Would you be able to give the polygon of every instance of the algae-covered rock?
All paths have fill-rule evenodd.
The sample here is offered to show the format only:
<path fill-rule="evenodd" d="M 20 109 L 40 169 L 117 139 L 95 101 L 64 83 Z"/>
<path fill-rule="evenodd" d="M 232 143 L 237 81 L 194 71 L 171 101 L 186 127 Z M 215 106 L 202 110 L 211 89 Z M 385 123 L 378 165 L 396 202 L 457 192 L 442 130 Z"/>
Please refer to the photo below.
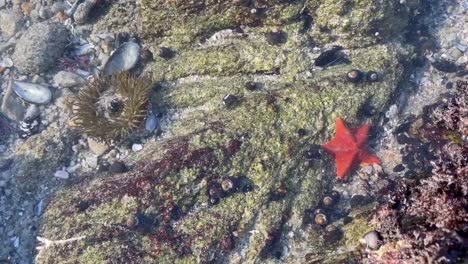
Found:
<path fill-rule="evenodd" d="M 17 182 L 19 189 L 24 192 L 33 192 L 39 188 L 42 183 L 53 178 L 55 170 L 61 169 L 62 167 L 67 165 L 71 152 L 71 139 L 64 136 L 57 129 L 49 129 L 47 133 L 35 135 L 31 137 L 23 144 L 19 148 L 16 153 L 17 157 L 12 168 L 12 172 Z"/>
<path fill-rule="evenodd" d="M 143 150 L 129 158 L 134 167 L 128 173 L 113 175 L 101 174 L 95 175 L 56 194 L 43 216 L 40 236 L 53 240 L 84 237 L 78 241 L 57 245 L 43 253 L 38 263 L 67 262 L 76 263 L 222 263 L 270 263 L 279 258 L 288 263 L 302 263 L 318 256 L 326 263 L 354 254 L 351 250 L 339 256 L 333 256 L 333 249 L 347 245 L 345 238 L 328 245 L 318 231 L 304 224 L 304 211 L 317 206 L 334 181 L 335 173 L 331 160 L 325 156 L 306 164 L 303 152 L 312 144 L 320 144 L 330 139 L 334 131 L 334 121 L 338 116 L 355 125 L 374 120 L 387 104 L 402 78 L 405 63 L 411 56 L 411 49 L 395 45 L 370 45 L 363 48 L 344 50 L 348 63 L 342 62 L 324 69 L 313 68 L 313 61 L 319 55 L 312 50 L 307 34 L 302 33 L 304 21 L 300 16 L 305 1 L 261 1 L 264 7 L 252 6 L 251 1 L 174 1 L 144 0 L 142 8 L 143 32 L 146 38 L 146 46 L 155 53 L 161 44 L 178 49 L 174 58 L 158 58 L 145 69 L 159 84 L 151 97 L 155 112 L 165 114 L 171 125 L 165 126 L 163 139 L 146 143 Z M 379 72 L 380 82 L 349 83 L 345 76 L 350 69 Z M 287 39 L 279 44 L 271 43 L 265 33 L 278 31 L 271 26 L 278 26 Z M 221 182 L 227 177 L 235 180 L 237 187 L 231 194 L 219 190 Z M 235 31 L 215 31 L 246 25 L 242 33 Z M 305 135 L 297 134 L 300 129 L 306 130 Z M 254 7 L 260 14 L 250 12 Z M 252 89 L 251 82 L 259 84 Z"/>
<path fill-rule="evenodd" d="M 306 3 L 310 11 L 315 23 L 311 32 L 312 38 L 321 44 L 336 41 L 345 47 L 360 47 L 385 41 L 398 38 L 407 26 L 413 11 L 419 7 L 419 0 L 406 1 L 392 0 L 387 1 L 369 0 L 350 1 L 346 0 L 307 0 Z"/>

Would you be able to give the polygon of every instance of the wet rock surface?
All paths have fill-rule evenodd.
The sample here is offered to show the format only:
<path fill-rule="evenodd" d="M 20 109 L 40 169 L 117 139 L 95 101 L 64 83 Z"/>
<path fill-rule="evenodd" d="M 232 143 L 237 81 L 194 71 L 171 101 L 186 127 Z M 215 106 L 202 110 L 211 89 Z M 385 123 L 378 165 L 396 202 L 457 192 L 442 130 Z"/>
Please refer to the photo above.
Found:
<path fill-rule="evenodd" d="M 343 237 L 341 227 L 325 227 L 342 219 L 329 211 L 325 212 L 327 224 L 319 227 L 303 224 L 304 211 L 320 206 L 323 196 L 333 188 L 335 172 L 327 155 L 310 161 L 302 154 L 312 146 L 324 143 L 334 132 L 334 120 L 339 115 L 353 124 L 373 120 L 378 116 L 370 116 L 366 121 L 357 115 L 360 106 L 367 102 L 373 108 L 382 109 L 401 79 L 410 49 L 393 45 L 375 45 L 354 49 L 342 49 L 348 63 L 338 63 L 325 69 L 315 69 L 314 61 L 320 54 L 309 47 L 309 36 L 297 33 L 303 28 L 303 21 L 294 21 L 303 6 L 298 3 L 279 3 L 245 7 L 231 4 L 207 4 L 200 7 L 196 4 L 177 2 L 174 7 L 163 1 L 145 1 L 142 6 L 146 46 L 152 54 L 158 54 L 162 46 L 176 51 L 170 58 L 155 55 L 144 71 L 160 84 L 151 96 L 152 110 L 163 114 L 161 122 L 162 138 L 153 142 L 127 144 L 133 151 L 135 145 L 143 147 L 128 157 L 128 162 L 134 165 L 129 172 L 97 175 L 58 193 L 49 205 L 42 220 L 40 235 L 54 240 L 84 237 L 66 252 L 61 249 L 45 251 L 39 261 L 61 260 L 71 256 L 80 262 L 117 259 L 131 262 L 158 261 L 162 263 L 208 261 L 245 262 L 270 261 L 275 255 L 287 262 L 297 262 L 304 258 L 304 249 L 311 254 L 318 254 L 325 249 L 334 250 Z M 363 82 L 357 84 L 347 81 L 346 73 L 355 68 L 383 73 L 379 83 Z M 178 23 L 165 21 L 169 12 L 178 14 L 177 19 L 183 21 L 186 28 L 178 28 Z M 242 26 L 242 31 L 223 31 L 210 37 L 210 32 L 232 26 Z M 235 181 L 237 189 L 225 191 L 227 178 Z M 269 23 L 281 24 L 281 30 L 266 30 Z M 255 89 L 245 89 L 245 83 L 262 83 Z M 68 206 L 84 200 L 89 206 L 85 210 L 80 206 Z M 301 137 L 296 134 L 299 129 L 310 131 Z M 194 32 L 209 35 L 202 41 Z M 280 32 L 279 38 L 263 32 Z M 290 249 L 289 254 L 280 249 L 287 245 Z M 220 9 L 228 12 L 225 17 L 220 17 Z M 138 225 L 133 224 L 134 215 L 138 215 Z M 120 237 L 132 237 L 128 240 L 116 239 Z M 255 8 L 260 14 L 251 14 Z M 130 229 L 128 219 L 133 220 Z M 241 14 L 249 12 L 244 19 Z"/>
<path fill-rule="evenodd" d="M 36 107 L 37 119 L 25 119 L 24 110 L 33 108 L 30 103 L 20 101 L 22 114 L 17 116 L 11 95 L 2 95 L 7 105 L 0 120 L 0 262 L 25 263 L 57 263 L 66 262 L 89 263 L 209 263 L 320 263 L 357 262 L 386 248 L 387 234 L 368 221 L 396 180 L 427 173 L 431 149 L 428 143 L 414 138 L 425 120 L 403 115 L 405 111 L 418 113 L 430 102 L 437 102 L 441 87 L 455 92 L 465 64 L 463 22 L 456 22 L 457 34 L 441 34 L 439 39 L 419 25 L 424 19 L 443 24 L 442 13 L 457 15 L 463 7 L 440 11 L 449 5 L 416 1 L 193 1 L 144 0 L 111 2 L 101 1 L 51 2 L 8 2 L 1 11 L 20 11 L 26 24 L 17 28 L 15 37 L 0 34 L 0 73 L 4 79 L 50 87 L 52 101 Z M 351 128 L 372 123 L 368 141 L 370 152 L 376 151 L 383 165 L 354 166 L 344 181 L 337 181 L 334 160 L 319 147 L 333 137 L 336 117 L 342 117 Z M 150 78 L 153 82 L 148 100 L 129 103 L 131 86 L 120 80 L 114 86 L 125 87 L 118 92 L 103 89 L 97 93 L 91 87 L 105 71 L 106 65 L 113 65 L 113 69 L 128 71 L 134 79 Z M 125 64 L 116 49 L 129 41 L 138 45 Z M 90 104 L 82 103 L 77 111 L 77 94 L 87 93 Z M 96 113 L 101 113 L 114 123 L 94 122 Z M 126 115 L 129 105 L 138 111 L 134 119 Z M 413 103 L 405 107 L 404 100 L 409 92 Z M 0 81 L 0 91 L 7 91 L 7 82 Z M 83 123 L 76 122 L 76 116 L 86 117 Z M 414 70 L 415 64 L 429 67 Z M 443 48 L 436 52 L 434 42 Z"/>

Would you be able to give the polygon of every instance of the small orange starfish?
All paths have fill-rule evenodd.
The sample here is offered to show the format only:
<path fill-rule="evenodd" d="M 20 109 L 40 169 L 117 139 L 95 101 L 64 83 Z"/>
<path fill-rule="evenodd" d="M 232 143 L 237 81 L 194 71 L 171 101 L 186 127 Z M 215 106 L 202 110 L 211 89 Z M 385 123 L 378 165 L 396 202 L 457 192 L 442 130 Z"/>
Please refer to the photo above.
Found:
<path fill-rule="evenodd" d="M 353 136 L 351 132 L 345 125 L 343 120 L 339 116 L 336 120 L 336 126 L 335 137 L 330 141 L 322 145 L 321 146 L 335 158 L 337 174 L 337 179 L 343 179 L 357 160 L 361 164 L 380 164 L 380 160 L 375 156 L 369 153 L 366 149 L 366 143 L 369 129 L 369 125 L 364 125 L 358 128 Z"/>

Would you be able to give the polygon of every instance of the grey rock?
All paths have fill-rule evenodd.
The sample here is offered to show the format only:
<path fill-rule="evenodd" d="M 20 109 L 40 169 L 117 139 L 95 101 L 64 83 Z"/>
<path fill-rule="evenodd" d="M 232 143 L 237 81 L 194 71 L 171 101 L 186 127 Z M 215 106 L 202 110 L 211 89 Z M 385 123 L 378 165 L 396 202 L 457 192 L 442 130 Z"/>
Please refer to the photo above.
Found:
<path fill-rule="evenodd" d="M 6 0 L 0 0 L 0 8 L 2 8 L 6 6 Z"/>
<path fill-rule="evenodd" d="M 59 12 L 64 11 L 68 8 L 67 4 L 64 2 L 55 2 L 51 7 L 51 12 L 55 14 L 55 13 Z"/>
<path fill-rule="evenodd" d="M 0 13 L 0 28 L 3 33 L 8 37 L 11 37 L 15 35 L 22 28 L 24 23 L 23 18 L 21 14 L 17 12 L 7 11 L 5 10 Z"/>
<path fill-rule="evenodd" d="M 33 25 L 24 33 L 18 42 L 13 56 L 13 60 L 16 67 L 17 68 L 24 73 L 40 73 L 48 70 L 62 54 L 68 41 L 68 34 L 64 25 L 56 22 L 42 22 Z"/>
<path fill-rule="evenodd" d="M 7 117 L 12 120 L 18 122 L 22 120 L 23 120 L 26 110 L 26 108 L 23 102 L 16 94 L 13 89 L 11 83 L 8 87 L 2 102 L 1 109 L 2 113 Z"/>
<path fill-rule="evenodd" d="M 82 2 L 84 3 L 79 4 L 73 16 L 74 20 L 77 24 L 83 24 L 87 22 L 88 18 L 89 15 L 95 5 L 94 1 L 88 1 L 90 0 L 86 1 Z"/>
<path fill-rule="evenodd" d="M 51 13 L 50 8 L 42 6 L 41 6 L 38 11 L 39 16 L 40 18 L 45 20 L 50 18 L 52 15 L 52 11 Z"/>
<path fill-rule="evenodd" d="M 53 79 L 56 84 L 61 87 L 66 88 L 82 85 L 86 83 L 85 79 L 79 75 L 71 72 L 64 71 L 60 71 L 55 75 Z"/>
<path fill-rule="evenodd" d="M 94 168 L 96 168 L 98 164 L 98 157 L 96 156 L 89 156 L 85 158 L 85 160 L 89 167 Z"/>

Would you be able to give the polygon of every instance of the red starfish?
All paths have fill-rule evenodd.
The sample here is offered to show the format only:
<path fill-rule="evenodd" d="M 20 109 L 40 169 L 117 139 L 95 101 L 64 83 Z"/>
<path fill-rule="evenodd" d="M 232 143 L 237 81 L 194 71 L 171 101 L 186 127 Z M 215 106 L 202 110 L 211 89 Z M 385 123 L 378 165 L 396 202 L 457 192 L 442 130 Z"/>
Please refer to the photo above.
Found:
<path fill-rule="evenodd" d="M 380 164 L 380 160 L 375 156 L 369 153 L 366 149 L 366 143 L 369 129 L 369 125 L 364 125 L 358 128 L 353 136 L 351 131 L 345 126 L 344 121 L 340 118 L 336 118 L 336 128 L 335 137 L 330 141 L 322 145 L 321 146 L 332 155 L 334 156 L 336 162 L 337 174 L 337 179 L 343 179 L 357 160 L 361 164 Z"/>

